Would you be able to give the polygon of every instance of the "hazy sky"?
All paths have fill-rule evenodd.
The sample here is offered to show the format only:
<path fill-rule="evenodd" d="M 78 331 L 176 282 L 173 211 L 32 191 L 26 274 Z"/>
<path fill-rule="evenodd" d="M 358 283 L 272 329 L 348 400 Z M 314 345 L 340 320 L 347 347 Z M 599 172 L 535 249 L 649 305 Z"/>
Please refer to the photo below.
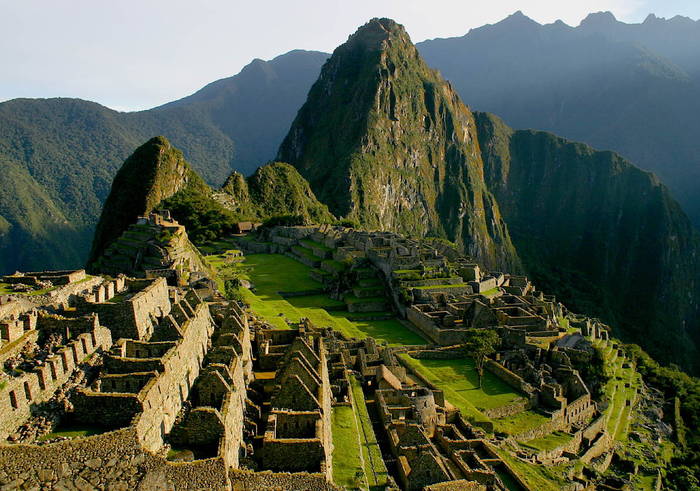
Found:
<path fill-rule="evenodd" d="M 471 28 L 498 21 L 517 10 L 542 23 L 548 23 L 560 19 L 570 25 L 577 25 L 590 12 L 609 10 L 624 22 L 641 22 L 650 12 L 662 17 L 683 15 L 696 19 L 700 18 L 700 0 L 588 0 L 581 2 L 554 0 L 493 0 L 476 2 L 472 0 L 247 0 L 0 0 L 0 101 L 20 97 L 78 97 L 95 101 L 119 110 L 145 109 L 188 95 L 211 81 L 235 74 L 254 58 L 269 59 L 296 48 L 330 52 L 371 17 L 391 17 L 406 27 L 414 42 L 432 38 L 464 35 Z"/>

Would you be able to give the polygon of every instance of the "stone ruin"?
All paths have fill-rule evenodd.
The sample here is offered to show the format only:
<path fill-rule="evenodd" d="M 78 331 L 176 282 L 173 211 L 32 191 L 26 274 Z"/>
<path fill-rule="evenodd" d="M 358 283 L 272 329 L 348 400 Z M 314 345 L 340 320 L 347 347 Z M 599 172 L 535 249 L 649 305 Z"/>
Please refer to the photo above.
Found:
<path fill-rule="evenodd" d="M 115 276 L 123 274 L 141 278 L 165 277 L 172 286 L 182 285 L 186 276 L 193 272 L 207 272 L 207 267 L 201 255 L 189 240 L 185 228 L 170 216 L 169 211 L 165 210 L 141 217 L 108 246 L 103 254 L 91 267 L 95 272 Z"/>

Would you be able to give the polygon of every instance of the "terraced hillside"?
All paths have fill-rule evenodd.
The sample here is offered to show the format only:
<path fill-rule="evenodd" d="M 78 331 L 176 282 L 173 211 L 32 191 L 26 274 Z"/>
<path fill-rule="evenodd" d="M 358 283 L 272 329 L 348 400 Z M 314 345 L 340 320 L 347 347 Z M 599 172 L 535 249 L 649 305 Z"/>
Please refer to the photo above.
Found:
<path fill-rule="evenodd" d="M 236 237 L 206 246 L 207 261 L 218 270 L 222 289 L 236 291 L 259 318 L 278 328 L 291 329 L 307 318 L 312 326 L 332 328 L 346 339 L 373 339 L 393 352 L 409 386 L 425 386 L 444 395 L 446 413 L 481 431 L 488 444 L 479 454 L 507 489 L 558 490 L 575 480 L 584 483 L 593 474 L 616 480 L 621 469 L 614 456 L 638 465 L 639 472 L 626 478 L 638 489 L 653 489 L 658 477 L 648 449 L 658 452 L 655 459 L 665 467 L 675 450 L 672 442 L 647 428 L 660 424 L 644 416 L 656 403 L 635 368 L 633 360 L 625 357 L 619 342 L 587 327 L 586 319 L 555 306 L 554 298 L 537 292 L 526 278 L 482 271 L 468 258 L 453 256 L 449 245 L 441 242 L 416 242 L 388 234 L 359 232 L 345 238 L 332 227 L 282 227 L 247 236 Z M 402 318 L 415 302 L 448 302 L 447 297 L 492 308 L 535 295 L 546 309 L 539 311 L 549 317 L 548 326 L 507 306 L 488 322 L 525 329 L 523 348 L 542 357 L 565 352 L 572 357 L 581 356 L 581 348 L 595 354 L 591 366 L 605 368 L 600 377 L 583 366 L 579 367 L 591 387 L 596 388 L 596 404 L 572 424 L 562 425 L 559 418 L 567 408 L 557 409 L 537 401 L 527 383 L 514 381 L 519 376 L 486 369 L 480 382 L 473 357 L 455 347 L 441 346 L 417 333 L 425 330 Z M 397 479 L 396 466 L 401 464 L 391 456 L 384 436 L 377 393 L 352 377 L 348 405 L 334 406 L 332 422 L 334 435 L 334 481 L 348 488 L 380 488 L 388 477 Z M 453 320 L 453 330 L 466 329 L 471 322 L 487 322 L 473 311 Z M 464 474 L 445 455 L 447 472 L 459 479 Z M 441 262 L 442 253 L 452 258 L 447 263 Z M 510 351 L 501 346 L 501 356 L 509 356 Z M 423 258 L 419 267 L 414 261 L 418 256 Z M 653 434 L 662 443 L 652 444 Z"/>

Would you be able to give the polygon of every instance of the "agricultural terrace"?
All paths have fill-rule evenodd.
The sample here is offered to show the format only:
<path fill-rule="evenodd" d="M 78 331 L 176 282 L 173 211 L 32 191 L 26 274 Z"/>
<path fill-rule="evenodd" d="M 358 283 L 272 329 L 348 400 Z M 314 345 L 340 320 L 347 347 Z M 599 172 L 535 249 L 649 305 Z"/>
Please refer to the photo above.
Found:
<path fill-rule="evenodd" d="M 241 260 L 226 261 L 226 251 L 207 256 L 208 263 L 217 269 L 221 283 L 227 279 L 236 277 L 249 281 L 252 288 L 241 288 L 243 297 L 255 313 L 277 328 L 288 328 L 288 322 L 297 322 L 302 318 L 307 318 L 315 325 L 321 327 L 332 327 L 347 336 L 361 339 L 372 336 L 380 343 L 384 341 L 393 346 L 425 344 L 425 340 L 387 312 L 357 313 L 349 313 L 344 302 L 332 299 L 322 291 L 323 285 L 310 277 L 311 268 L 287 256 L 278 254 L 259 254 L 247 255 Z M 300 296 L 283 296 L 280 292 L 293 294 L 308 293 Z M 391 317 L 385 320 L 369 320 L 373 317 Z"/>

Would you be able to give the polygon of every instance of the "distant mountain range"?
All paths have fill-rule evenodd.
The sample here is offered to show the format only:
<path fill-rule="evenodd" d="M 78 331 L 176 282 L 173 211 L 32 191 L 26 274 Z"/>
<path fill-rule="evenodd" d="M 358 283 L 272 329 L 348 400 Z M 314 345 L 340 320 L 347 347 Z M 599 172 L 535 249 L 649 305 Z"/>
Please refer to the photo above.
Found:
<path fill-rule="evenodd" d="M 587 143 L 601 150 L 615 150 L 643 169 L 656 173 L 670 188 L 696 225 L 700 225 L 700 45 L 700 22 L 681 17 L 666 20 L 650 15 L 643 24 L 627 24 L 617 21 L 611 13 L 590 14 L 578 27 L 570 27 L 560 21 L 547 25 L 541 25 L 518 12 L 499 23 L 472 30 L 463 37 L 425 41 L 416 45 L 428 63 L 439 70 L 471 107 L 499 115 L 512 127 L 546 130 L 568 138 Z"/>

